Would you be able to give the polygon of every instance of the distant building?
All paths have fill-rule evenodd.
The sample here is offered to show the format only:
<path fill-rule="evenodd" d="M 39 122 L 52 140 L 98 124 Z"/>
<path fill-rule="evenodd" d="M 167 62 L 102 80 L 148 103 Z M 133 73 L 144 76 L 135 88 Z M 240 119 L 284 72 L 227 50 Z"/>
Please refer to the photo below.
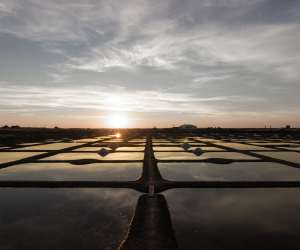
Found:
<path fill-rule="evenodd" d="M 197 129 L 197 126 L 190 124 L 184 124 L 178 127 L 180 129 L 188 130 L 193 129 Z"/>
<path fill-rule="evenodd" d="M 14 125 L 10 127 L 13 129 L 17 129 L 22 128 L 18 125 Z"/>

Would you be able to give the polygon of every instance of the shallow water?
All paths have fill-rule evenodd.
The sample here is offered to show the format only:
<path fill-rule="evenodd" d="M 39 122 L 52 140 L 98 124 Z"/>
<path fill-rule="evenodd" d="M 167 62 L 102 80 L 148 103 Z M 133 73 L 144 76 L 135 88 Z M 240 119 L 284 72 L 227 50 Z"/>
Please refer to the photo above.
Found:
<path fill-rule="evenodd" d="M 143 194 L 127 189 L 38 189 L 26 189 L 0 188 L 0 249 L 8 250 L 63 249 L 100 249 L 111 250 L 116 249 L 125 236 L 134 212 L 137 200 Z M 298 200 L 300 189 L 295 188 L 285 189 L 233 189 L 175 189 L 162 192 L 167 200 L 176 237 L 181 250 L 205 249 L 210 250 L 236 249 L 255 250 L 299 249 L 300 243 L 300 223 L 299 214 L 300 204 Z M 115 137 L 110 137 L 110 142 L 96 143 L 94 147 L 87 146 L 41 159 L 37 162 L 18 165 L 0 169 L 0 181 L 62 181 L 133 181 L 142 176 L 143 162 L 121 163 L 107 163 L 106 160 L 127 160 L 142 161 L 144 157 L 145 139 L 133 139 L 122 146 L 123 139 L 115 139 Z M 300 169 L 290 167 L 282 164 L 256 161 L 258 162 L 239 162 L 228 164 L 216 164 L 196 162 L 158 163 L 160 172 L 163 178 L 173 181 L 300 181 Z M 192 138 L 188 139 L 177 139 L 176 143 L 163 139 L 153 140 L 155 156 L 158 160 L 199 160 L 211 158 L 221 158 L 243 160 L 260 160 L 242 153 L 230 152 L 201 143 L 192 142 Z M 270 150 L 266 147 L 242 144 L 237 141 L 231 142 L 202 138 L 205 142 L 215 142 L 235 149 L 252 150 L 257 153 L 271 156 L 275 158 L 300 162 L 299 153 L 274 151 L 265 153 L 259 149 Z M 57 150 L 76 145 L 83 145 L 83 139 L 80 143 L 57 143 L 30 147 L 25 144 L 24 150 Z M 0 152 L 0 163 L 40 154 L 42 152 Z M 75 165 L 65 162 L 50 162 L 57 160 L 80 160 L 83 159 L 96 159 L 104 162 L 91 164 Z M 183 150 L 181 146 L 187 140 L 191 145 L 190 151 L 198 147 L 206 151 L 221 151 L 219 152 L 205 152 L 199 156 Z M 103 157 L 90 151 L 97 151 L 114 143 L 119 146 L 116 150 Z M 296 144 L 277 142 L 281 145 Z M 292 150 L 296 147 L 285 147 Z M 165 152 L 169 150 L 178 152 Z"/>
<path fill-rule="evenodd" d="M 182 144 L 180 143 L 166 142 L 156 142 L 152 143 L 153 145 L 154 146 L 161 146 L 159 145 L 168 146 L 179 146 Z"/>
<path fill-rule="evenodd" d="M 269 190 L 259 189 L 254 190 L 246 189 L 242 190 L 234 189 L 225 189 L 221 190 L 209 189 L 203 190 L 183 189 L 179 190 L 170 190 L 164 193 L 167 200 L 175 233 L 180 249 L 193 250 L 203 249 L 212 250 L 234 249 L 243 250 L 264 250 L 268 249 L 275 250 L 292 250 L 300 248 L 300 219 L 299 214 L 300 202 L 297 198 L 300 194 L 300 189 L 284 189 Z"/>
<path fill-rule="evenodd" d="M 120 147 L 115 150 L 117 151 L 144 151 L 145 147 L 135 147 L 131 146 L 133 147 Z"/>
<path fill-rule="evenodd" d="M 143 160 L 144 156 L 145 155 L 141 152 L 142 153 L 136 152 L 129 152 L 131 153 L 121 152 L 118 153 L 117 152 L 111 153 L 110 153 L 104 157 L 101 156 L 97 153 L 63 153 L 59 154 L 46 158 L 42 159 L 45 160 L 74 160 L 87 159 L 91 159 L 104 160 L 102 161 L 109 160 Z"/>
<path fill-rule="evenodd" d="M 47 180 L 63 181 L 61 180 L 84 181 L 130 181 L 138 179 L 141 175 L 142 171 L 142 163 L 120 163 L 116 164 L 112 163 L 102 163 L 83 165 L 74 165 L 67 163 L 28 163 L 26 164 L 22 164 L 3 169 L 0 169 L 0 180 L 43 180 L 41 181 Z"/>
<path fill-rule="evenodd" d="M 44 153 L 42 152 L 0 152 L 0 164 L 3 163 L 11 162 L 13 161 L 20 160 L 25 158 L 34 156 L 39 155 Z"/>
<path fill-rule="evenodd" d="M 142 143 L 147 141 L 144 139 L 133 139 L 135 140 L 130 140 L 127 142 L 132 143 Z"/>
<path fill-rule="evenodd" d="M 300 146 L 293 146 L 291 147 L 279 147 L 282 149 L 295 150 L 296 150 L 300 151 Z"/>
<path fill-rule="evenodd" d="M 185 150 L 181 147 L 162 147 L 157 146 L 153 147 L 153 150 L 156 151 L 183 151 Z"/>
<path fill-rule="evenodd" d="M 163 178 L 170 180 L 179 181 L 242 181 L 300 181 L 300 169 L 294 168 L 284 165 L 266 162 L 256 162 L 244 163 L 238 162 L 240 163 L 234 163 L 221 165 L 206 163 L 159 163 L 159 168 Z"/>
<path fill-rule="evenodd" d="M 74 140 L 74 142 L 84 143 L 93 142 L 100 140 L 102 138 L 97 138 L 95 139 L 91 138 L 88 138 L 84 139 Z"/>
<path fill-rule="evenodd" d="M 52 143 L 50 144 L 40 145 L 25 147 L 19 148 L 15 150 L 58 150 L 81 145 L 81 143 Z"/>
<path fill-rule="evenodd" d="M 258 159 L 255 157 L 249 156 L 245 154 L 234 152 L 211 152 L 203 153 L 202 155 L 198 156 L 190 152 L 155 152 L 155 157 L 159 160 L 199 160 L 211 158 L 217 158 L 234 159 L 238 159 L 249 160 Z"/>
<path fill-rule="evenodd" d="M 300 153 L 294 152 L 257 152 L 258 154 L 271 157 L 277 159 L 285 160 L 296 163 L 300 164 Z"/>
<path fill-rule="evenodd" d="M 105 140 L 105 142 L 116 142 L 121 143 L 119 142 L 124 142 L 124 140 L 122 139 L 108 139 L 110 140 Z"/>
<path fill-rule="evenodd" d="M 0 189 L 0 245 L 2 250 L 51 250 L 55 249 L 74 250 L 78 250 L 87 249 L 91 250 L 108 249 L 116 249 L 126 235 L 130 221 L 133 215 L 139 194 L 137 192 L 125 189 L 77 189 L 73 190 L 63 189 L 58 190 L 42 189 Z"/>
<path fill-rule="evenodd" d="M 186 152 L 155 152 L 154 154 L 156 159 L 161 160 L 199 160 L 199 157 L 193 154 L 194 153 Z"/>
<path fill-rule="evenodd" d="M 286 145 L 295 145 L 293 146 L 297 145 L 296 143 L 280 142 L 256 142 L 254 143 L 253 144 L 264 146 L 263 145 L 271 146 L 270 145 L 280 146 L 283 145 L 283 146 Z"/>
<path fill-rule="evenodd" d="M 242 150 L 272 150 L 272 149 L 264 147 L 257 146 L 253 145 L 249 145 L 240 143 L 214 143 L 217 145 L 224 146 L 235 149 Z"/>
<path fill-rule="evenodd" d="M 225 151 L 225 150 L 220 148 L 214 147 L 207 147 L 205 146 L 195 147 L 194 146 L 192 147 L 188 150 L 193 150 L 197 148 L 200 148 L 205 151 Z"/>
<path fill-rule="evenodd" d="M 83 151 L 87 152 L 92 151 L 98 151 L 103 148 L 107 149 L 105 150 L 110 150 L 110 148 L 108 147 L 81 147 L 79 148 L 71 151 L 74 151 L 72 152 Z"/>

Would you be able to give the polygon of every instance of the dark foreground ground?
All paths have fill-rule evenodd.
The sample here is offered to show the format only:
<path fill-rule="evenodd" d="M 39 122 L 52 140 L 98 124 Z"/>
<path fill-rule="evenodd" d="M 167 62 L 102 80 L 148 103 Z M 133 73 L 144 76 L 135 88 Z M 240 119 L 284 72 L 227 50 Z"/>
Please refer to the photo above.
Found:
<path fill-rule="evenodd" d="M 62 129 L 40 128 L 0 128 L 0 144 L 11 144 L 25 142 L 34 142 L 49 139 L 77 139 L 81 138 L 114 134 L 119 131 L 125 136 L 134 136 L 139 134 L 160 133 L 165 133 L 176 136 L 199 135 L 205 135 L 217 137 L 251 137 L 253 136 L 263 138 L 300 138 L 300 129 L 296 128 L 289 129 L 279 128 L 271 129 L 267 128 L 257 129 L 256 128 L 242 129 L 235 128 L 231 129 L 210 128 L 210 129 L 205 128 L 201 129 L 185 130 L 170 128 L 160 129 L 75 129 Z"/>
<path fill-rule="evenodd" d="M 132 249 L 173 249 L 189 250 L 258 249 L 300 249 L 300 203 L 298 198 L 300 194 L 300 144 L 299 129 L 201 129 L 186 131 L 175 129 L 135 129 L 127 130 L 89 129 L 10 129 L 0 129 L 0 249 L 8 250 L 65 249 Z M 122 134 L 121 138 L 116 137 L 117 132 Z"/>

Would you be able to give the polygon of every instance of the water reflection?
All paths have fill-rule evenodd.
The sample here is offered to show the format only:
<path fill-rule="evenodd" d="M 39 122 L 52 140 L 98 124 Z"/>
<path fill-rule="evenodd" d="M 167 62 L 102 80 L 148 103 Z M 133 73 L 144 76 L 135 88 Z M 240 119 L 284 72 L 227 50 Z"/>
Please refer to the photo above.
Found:
<path fill-rule="evenodd" d="M 50 144 L 40 145 L 25 147 L 19 148 L 16 150 L 58 150 L 68 148 L 70 147 L 82 145 L 81 143 L 52 143 Z"/>
<path fill-rule="evenodd" d="M 170 147 L 166 146 L 168 147 L 162 147 L 157 146 L 153 147 L 153 150 L 156 151 L 184 151 L 182 147 Z"/>
<path fill-rule="evenodd" d="M 274 146 L 272 145 L 277 146 L 284 146 L 288 145 L 295 146 L 299 145 L 295 143 L 283 142 L 256 142 L 253 144 L 264 146 L 264 145 L 269 146 Z"/>
<path fill-rule="evenodd" d="M 144 139 L 134 139 L 132 140 L 127 141 L 130 143 L 137 143 L 146 142 L 146 140 Z"/>
<path fill-rule="evenodd" d="M 164 142 L 159 142 L 157 143 L 155 142 L 151 143 L 155 146 L 161 146 L 159 145 L 168 146 L 180 146 L 180 144 L 178 143 Z"/>
<path fill-rule="evenodd" d="M 228 143 L 224 142 L 226 143 L 214 143 L 217 145 L 229 147 L 234 149 L 243 150 L 275 150 L 273 149 L 267 148 L 259 146 L 243 144 L 239 143 Z"/>
<path fill-rule="evenodd" d="M 85 143 L 98 141 L 99 139 L 103 139 L 101 138 L 86 138 L 84 139 L 74 140 L 74 142 L 76 142 Z"/>
<path fill-rule="evenodd" d="M 170 190 L 165 193 L 169 206 L 162 195 L 142 195 L 133 191 L 116 189 L 80 189 L 70 190 L 0 189 L 0 226 L 0 247 L 5 250 L 34 249 L 117 249 L 123 239 L 120 249 L 177 249 L 178 240 L 181 249 L 298 249 L 300 223 L 297 217 L 300 205 L 297 201 L 300 189 L 241 190 L 233 189 L 216 190 L 212 189 L 200 190 L 201 189 Z M 86 159 L 109 160 L 144 160 L 144 140 L 133 140 L 123 144 L 123 140 L 112 139 L 107 143 L 94 143 L 95 147 L 85 146 L 71 152 L 65 152 L 28 164 L 23 164 L 0 170 L 0 180 L 83 180 L 114 181 L 135 180 L 141 176 L 143 163 L 103 163 L 79 165 L 58 162 L 54 163 L 48 160 L 79 160 Z M 163 177 L 170 180 L 188 181 L 235 180 L 240 181 L 267 180 L 300 180 L 300 170 L 279 164 L 263 162 L 237 163 L 222 165 L 203 163 L 174 163 L 159 163 L 159 168 Z M 154 141 L 154 150 L 178 150 L 178 152 L 155 152 L 155 156 L 160 160 L 198 160 L 210 158 L 245 159 L 253 160 L 257 158 L 236 152 L 205 152 L 199 156 L 189 152 L 184 152 L 180 145 L 185 142 L 191 142 L 189 150 L 195 149 L 197 145 L 205 145 L 185 139 L 172 141 L 158 139 Z M 119 146 L 116 151 L 103 157 L 93 152 L 111 144 Z M 263 147 L 226 142 L 218 144 L 240 149 L 267 149 Z M 58 143 L 50 145 L 37 146 L 33 149 L 56 149 L 65 148 L 73 143 Z M 278 157 L 282 154 L 284 158 L 297 159 L 298 153 L 275 152 Z M 18 158 L 27 154 L 31 155 L 41 153 L 9 153 L 1 152 Z M 222 150 L 215 147 L 200 146 L 202 150 Z M 148 181 L 154 181 L 149 177 L 154 171 L 150 168 L 146 176 Z M 134 211 L 136 211 L 128 235 L 127 230 Z M 151 184 L 149 190 L 160 190 Z M 177 240 L 174 234 L 172 223 L 175 227 Z M 206 140 L 219 143 L 221 140 Z M 146 167 L 150 157 L 146 158 Z M 168 206 L 172 212 L 170 217 Z M 139 200 L 135 209 L 135 205 L 138 198 Z M 141 152 L 129 152 L 137 150 Z"/>
<path fill-rule="evenodd" d="M 155 152 L 155 158 L 159 160 L 199 160 L 199 157 L 191 153 L 187 152 Z"/>
<path fill-rule="evenodd" d="M 212 147 L 208 146 L 210 147 L 203 146 L 205 147 L 200 146 L 202 147 L 191 147 L 189 150 L 193 151 L 194 150 L 197 148 L 201 148 L 201 150 L 208 151 L 225 151 L 225 150 L 220 148 L 214 147 Z"/>
<path fill-rule="evenodd" d="M 300 207 L 300 202 L 297 198 L 300 194 L 300 189 L 290 189 L 286 190 L 280 189 L 265 190 L 261 189 L 257 190 L 232 190 L 228 189 L 220 190 L 198 190 L 187 189 L 183 190 L 171 190 L 164 193 L 168 202 L 172 220 L 176 233 L 177 240 L 180 249 L 198 250 L 199 249 L 222 249 L 261 250 L 270 249 L 275 250 L 299 249 L 300 245 L 300 217 L 298 216 Z"/>
<path fill-rule="evenodd" d="M 155 152 L 155 157 L 159 160 L 201 160 L 211 158 L 218 158 L 231 159 L 235 159 L 239 160 L 240 159 L 245 160 L 249 160 L 258 159 L 256 158 L 245 154 L 234 152 L 210 152 L 204 153 L 199 156 L 197 156 L 190 152 Z"/>
<path fill-rule="evenodd" d="M 106 163 L 90 164 L 82 166 L 74 165 L 67 163 L 29 163 L 27 164 L 22 164 L 3 169 L 0 169 L 0 180 L 64 180 L 68 181 L 81 180 L 110 181 L 125 181 L 134 180 L 138 179 L 141 175 L 142 169 L 142 163 Z"/>
<path fill-rule="evenodd" d="M 258 154 L 271 157 L 277 159 L 278 159 L 286 160 L 290 162 L 299 163 L 300 165 L 300 154 L 296 152 L 257 152 Z"/>
<path fill-rule="evenodd" d="M 102 149 L 103 148 L 107 149 L 105 150 L 110 150 L 110 148 L 108 147 L 82 147 L 78 148 L 74 150 L 71 150 L 75 152 L 79 151 L 83 151 L 87 152 L 92 151 L 98 151 Z"/>
<path fill-rule="evenodd" d="M 299 151 L 300 150 L 300 146 L 292 146 L 290 147 L 280 147 L 280 149 L 284 149 L 293 150 L 298 150 Z"/>
<path fill-rule="evenodd" d="M 96 153 L 83 153 L 85 154 L 79 153 L 63 153 L 59 154 L 46 158 L 43 159 L 47 160 L 72 160 L 89 159 L 104 160 L 102 161 L 109 160 L 143 160 L 144 155 L 141 151 L 141 153 L 137 152 L 131 152 L 129 153 L 121 152 L 119 153 L 110 153 L 104 157 L 103 157 Z"/>
<path fill-rule="evenodd" d="M 24 158 L 30 157 L 38 155 L 43 154 L 43 152 L 0 152 L 0 164 L 23 159 Z"/>
<path fill-rule="evenodd" d="M 139 147 L 131 146 L 129 147 L 119 147 L 115 150 L 118 151 L 144 151 L 145 147 Z"/>
<path fill-rule="evenodd" d="M 299 169 L 275 163 L 263 162 L 251 162 L 235 163 L 223 165 L 204 163 L 177 163 L 159 163 L 159 168 L 163 178 L 170 180 L 181 181 L 222 181 L 220 180 L 232 181 L 300 181 L 300 171 Z"/>
<path fill-rule="evenodd" d="M 130 221 L 133 215 L 136 203 L 139 196 L 137 192 L 129 190 L 112 189 L 81 189 L 71 190 L 63 189 L 59 190 L 13 189 L 5 189 L 5 192 L 0 191 L 0 243 L 1 249 L 18 250 L 38 250 L 42 249 L 46 250 L 61 249 L 67 250 L 98 249 L 117 249 L 120 243 L 126 235 Z"/>

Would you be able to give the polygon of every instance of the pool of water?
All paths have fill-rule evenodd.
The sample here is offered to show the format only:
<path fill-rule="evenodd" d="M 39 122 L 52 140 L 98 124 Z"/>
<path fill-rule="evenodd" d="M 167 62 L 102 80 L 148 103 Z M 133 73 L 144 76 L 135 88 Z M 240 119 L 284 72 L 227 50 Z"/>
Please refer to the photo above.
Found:
<path fill-rule="evenodd" d="M 205 151 L 224 151 L 226 150 L 216 147 L 209 147 L 211 146 L 205 147 L 207 146 L 196 147 L 192 146 L 194 147 L 189 148 L 189 150 L 195 150 L 196 148 L 200 148 Z"/>
<path fill-rule="evenodd" d="M 8 168 L 0 169 L 0 180 L 34 180 L 61 181 L 65 180 L 70 181 L 83 181 L 130 181 L 138 179 L 141 175 L 142 169 L 142 163 L 104 163 L 90 164 L 82 166 L 74 165 L 67 163 L 28 163 L 9 167 Z"/>
<path fill-rule="evenodd" d="M 199 157 L 193 154 L 194 153 L 186 152 L 155 152 L 155 158 L 159 160 L 199 160 Z"/>
<path fill-rule="evenodd" d="M 272 150 L 272 149 L 264 147 L 252 145 L 250 145 L 239 143 L 216 143 L 216 145 L 224 146 L 235 149 L 242 150 Z"/>
<path fill-rule="evenodd" d="M 105 142 L 118 142 L 116 143 L 124 142 L 124 140 L 122 139 L 108 139 L 110 140 L 105 140 Z"/>
<path fill-rule="evenodd" d="M 157 143 L 166 143 L 170 142 L 170 140 L 160 139 L 152 139 L 152 142 Z"/>
<path fill-rule="evenodd" d="M 73 150 L 71 150 L 75 152 L 79 151 L 83 151 L 87 152 L 92 151 L 98 151 L 103 148 L 105 148 L 107 150 L 112 150 L 108 147 L 82 147 L 78 148 Z"/>
<path fill-rule="evenodd" d="M 99 140 L 101 139 L 95 138 L 88 138 L 84 139 L 74 140 L 74 142 L 79 143 L 83 143 L 94 142 Z"/>
<path fill-rule="evenodd" d="M 137 201 L 142 194 L 128 189 L 110 189 L 106 188 L 92 189 L 66 189 L 0 188 L 0 250 L 73 249 L 92 249 L 117 250 L 120 243 L 126 235 L 136 207 Z M 205 249 L 210 250 L 232 249 L 255 250 L 299 249 L 300 245 L 299 188 L 281 189 L 198 189 L 174 189 L 163 192 L 171 215 L 171 221 L 178 244 L 181 250 Z M 300 169 L 273 162 L 261 162 L 258 157 L 249 156 L 244 152 L 231 152 L 212 146 L 208 143 L 195 142 L 191 139 L 199 139 L 205 142 L 211 142 L 234 149 L 252 150 L 258 154 L 300 163 L 300 153 L 279 151 L 281 147 L 293 150 L 300 146 L 294 142 L 282 143 L 282 141 L 251 141 L 266 144 L 250 145 L 239 143 L 239 138 L 232 142 L 202 137 L 193 138 L 181 138 L 170 141 L 163 138 L 153 140 L 155 157 L 159 160 L 158 165 L 162 177 L 171 181 L 300 181 Z M 0 181 L 134 181 L 142 176 L 145 139 L 133 139 L 128 142 L 114 137 L 102 137 L 110 141 L 81 147 L 72 151 L 61 153 L 29 163 L 22 164 L 0 169 Z M 59 150 L 96 141 L 97 137 L 73 141 L 31 146 L 35 143 L 22 145 L 24 150 Z M 0 152 L 0 164 L 36 155 L 43 154 L 43 152 Z M 202 160 L 211 158 L 222 158 L 243 161 L 227 164 L 216 164 L 200 162 L 162 162 L 166 160 Z M 199 156 L 183 150 L 181 146 L 185 142 L 190 142 L 189 152 L 199 147 L 205 151 L 220 151 L 218 152 L 204 152 Z M 96 159 L 103 162 L 79 165 L 59 161 L 77 160 Z M 116 150 L 103 157 L 97 153 L 103 147 L 110 151 L 109 145 L 113 144 L 119 146 Z M 266 146 L 275 145 L 279 148 L 269 152 L 260 150 L 271 150 Z M 245 160 L 255 160 L 255 162 L 244 162 Z M 105 162 L 111 160 L 118 162 L 114 163 Z M 121 161 L 139 161 L 125 163 Z"/>
<path fill-rule="evenodd" d="M 256 142 L 253 144 L 259 145 L 263 145 L 261 146 L 265 145 L 269 146 L 272 145 L 277 146 L 281 146 L 288 145 L 297 146 L 297 145 L 296 143 L 280 142 Z"/>
<path fill-rule="evenodd" d="M 53 156 L 45 158 L 42 159 L 45 160 L 74 160 L 87 159 L 91 159 L 104 160 L 102 161 L 109 160 L 143 160 L 144 156 L 145 155 L 141 152 L 127 152 L 129 153 L 123 152 L 118 152 L 110 153 L 104 157 L 103 157 L 96 153 L 90 153 L 86 152 L 88 153 L 63 153 L 57 154 Z"/>
<path fill-rule="evenodd" d="M 144 151 L 145 147 L 119 147 L 115 150 L 118 151 Z"/>
<path fill-rule="evenodd" d="M 0 152 L 0 164 L 3 163 L 11 162 L 13 161 L 20 160 L 25 158 L 34 156 L 39 155 L 44 153 L 42 152 Z"/>
<path fill-rule="evenodd" d="M 50 144 L 40 145 L 24 147 L 16 149 L 17 150 L 59 150 L 75 146 L 83 145 L 80 143 L 52 143 Z"/>
<path fill-rule="evenodd" d="M 155 152 L 155 157 L 159 160 L 199 160 L 211 158 L 218 158 L 244 160 L 249 160 L 258 159 L 255 157 L 249 156 L 245 154 L 234 152 L 211 152 L 203 153 L 202 155 L 198 156 L 190 152 Z"/>
<path fill-rule="evenodd" d="M 134 191 L 123 189 L 75 189 L 71 190 L 65 189 L 56 190 L 52 189 L 0 189 L 0 245 L 2 250 L 38 250 L 42 249 L 47 250 L 59 249 L 70 250 L 78 250 L 87 249 L 91 250 L 108 249 L 117 249 L 120 243 L 125 237 L 136 206 L 137 200 L 140 194 Z"/>
<path fill-rule="evenodd" d="M 296 150 L 300 151 L 300 146 L 293 146 L 291 147 L 279 147 L 282 149 L 295 150 Z"/>
<path fill-rule="evenodd" d="M 186 142 L 190 145 L 195 146 L 204 146 L 207 144 L 202 143 L 192 142 Z"/>
<path fill-rule="evenodd" d="M 132 143 L 142 143 L 147 141 L 144 139 L 133 139 L 135 140 L 130 140 L 127 142 Z"/>
<path fill-rule="evenodd" d="M 300 189 L 278 189 L 274 190 L 260 189 L 253 190 L 245 189 L 241 190 L 235 189 L 234 190 L 228 189 L 219 190 L 211 189 L 201 190 L 185 189 L 177 190 L 170 190 L 164 193 L 167 200 L 176 237 L 180 249 L 196 250 L 200 249 L 215 250 L 227 249 L 250 250 L 264 250 L 268 249 L 277 250 L 287 250 L 299 249 L 300 245 L 300 217 L 298 216 L 300 207 L 300 202 L 297 198 L 300 194 Z"/>
<path fill-rule="evenodd" d="M 180 143 L 166 142 L 153 142 L 152 144 L 155 146 L 161 146 L 159 145 L 168 146 L 179 146 L 182 144 Z"/>
<path fill-rule="evenodd" d="M 257 152 L 258 154 L 271 157 L 277 159 L 279 159 L 289 161 L 291 162 L 300 164 L 300 153 L 294 152 Z"/>
<path fill-rule="evenodd" d="M 300 169 L 295 168 L 284 165 L 274 163 L 264 162 L 234 163 L 222 165 L 206 163 L 177 163 L 159 163 L 159 168 L 163 178 L 176 181 L 265 181 L 300 181 Z"/>
<path fill-rule="evenodd" d="M 157 146 L 153 147 L 153 150 L 156 151 L 183 151 L 185 150 L 181 147 L 162 147 Z"/>

